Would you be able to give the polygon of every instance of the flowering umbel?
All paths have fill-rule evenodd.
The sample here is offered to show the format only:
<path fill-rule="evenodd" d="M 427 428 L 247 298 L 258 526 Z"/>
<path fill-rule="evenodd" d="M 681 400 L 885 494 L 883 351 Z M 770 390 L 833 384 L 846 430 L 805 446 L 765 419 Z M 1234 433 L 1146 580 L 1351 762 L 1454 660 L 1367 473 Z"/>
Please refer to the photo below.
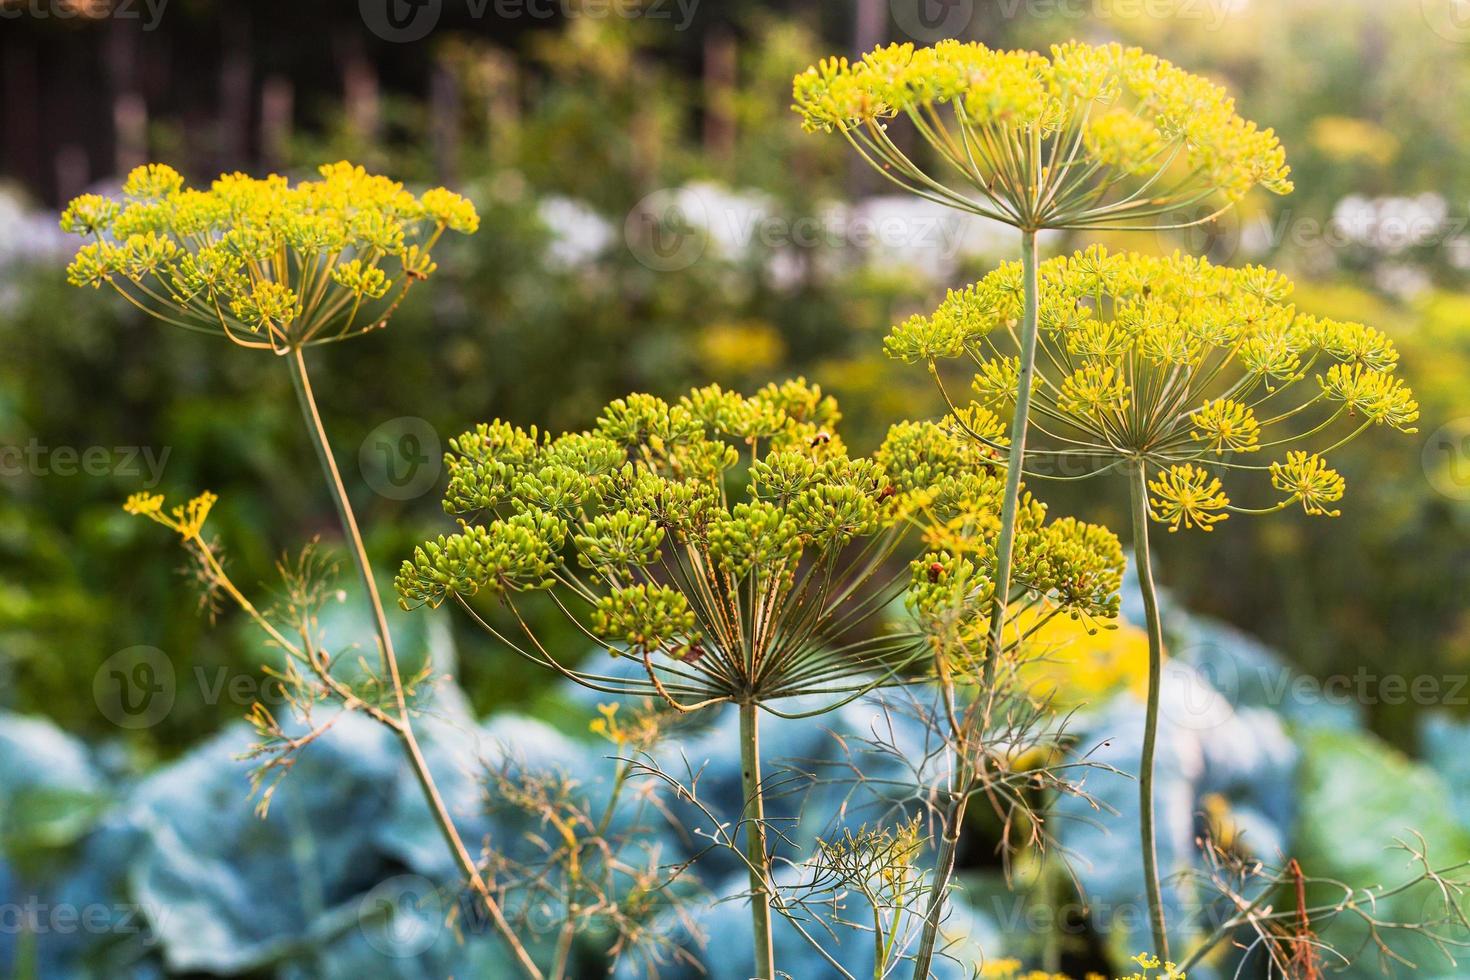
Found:
<path fill-rule="evenodd" d="M 1272 270 L 1259 267 L 1227 268 L 1187 256 L 1153 257 L 1092 249 L 1040 265 L 1040 354 L 1033 380 L 1033 439 L 1026 458 L 1026 469 L 1081 476 L 1132 461 L 1147 467 L 1150 516 L 1174 529 L 1196 527 L 1207 531 L 1230 513 L 1270 513 L 1298 503 L 1307 514 L 1334 515 L 1345 484 L 1323 457 L 1375 424 L 1411 433 L 1419 410 L 1410 390 L 1395 373 L 1397 354 L 1391 340 L 1372 327 L 1300 314 L 1288 301 L 1293 284 Z M 1020 314 L 1020 266 L 1010 263 L 947 298 L 932 316 L 916 316 L 894 327 L 885 343 L 890 356 L 913 363 L 968 356 L 977 368 L 974 411 L 1004 411 L 1016 394 L 1010 326 Z M 1233 506 L 1215 471 L 1257 473 L 1283 496 L 1274 506 L 1255 510 Z M 969 431 L 982 445 L 995 445 L 989 433 Z"/>
<path fill-rule="evenodd" d="M 174 168 L 159 163 L 137 167 L 124 183 L 121 201 L 90 193 L 74 199 L 61 216 L 62 229 L 88 238 L 67 270 L 70 283 L 79 286 L 111 286 L 145 312 L 181 328 L 222 335 L 242 347 L 281 350 L 344 339 L 383 326 L 412 285 L 436 271 L 430 254 L 445 230 L 472 234 L 480 223 L 473 205 L 464 197 L 439 187 L 415 197 L 399 183 L 344 162 L 321 166 L 321 179 L 294 183 L 274 174 L 260 180 L 240 173 L 221 175 L 208 190 L 189 189 Z"/>
<path fill-rule="evenodd" d="M 1032 51 L 995 51 L 979 43 L 947 40 L 927 48 L 901 43 L 879 48 L 851 63 L 845 58 L 826 58 L 794 79 L 794 107 L 810 130 L 839 131 L 871 165 L 919 196 L 1024 228 L 1161 227 L 1205 221 L 1258 185 L 1277 194 L 1290 192 L 1289 169 L 1276 136 L 1237 115 L 1232 98 L 1220 87 L 1137 48 L 1072 42 L 1052 46 L 1049 57 Z M 890 121 L 901 116 L 910 121 L 942 166 L 931 176 L 920 159 L 898 147 L 889 132 Z M 1203 216 L 1180 221 L 1178 214 L 1199 207 Z"/>
<path fill-rule="evenodd" d="M 198 542 L 205 522 L 218 498 L 213 492 L 205 491 L 182 505 L 177 505 L 166 511 L 164 495 L 141 492 L 130 495 L 124 505 L 124 510 L 131 515 L 145 517 L 176 532 L 187 542 Z"/>
<path fill-rule="evenodd" d="M 498 421 L 478 427 L 451 442 L 445 510 L 462 518 L 460 532 L 423 544 L 401 568 L 396 587 L 406 608 L 493 593 L 519 620 L 518 595 L 545 590 L 592 641 L 643 663 L 642 679 L 565 668 L 530 633 L 512 645 L 534 660 L 558 667 L 593 687 L 661 696 L 681 706 L 821 693 L 842 697 L 903 678 L 902 670 L 927 652 L 930 632 L 971 622 L 988 612 L 995 512 L 1002 481 L 982 464 L 989 451 L 935 423 L 897 424 L 875 457 L 851 457 L 836 432 L 838 406 L 818 388 L 797 379 L 747 397 L 712 386 L 693 391 L 674 404 L 638 394 L 610 403 L 592 430 L 553 437 Z M 1073 522 L 1046 523 L 1039 503 L 1024 522 L 1022 587 L 1033 601 L 1078 615 L 1115 615 L 1121 554 L 1111 534 Z M 931 579 L 892 559 L 908 530 L 922 527 L 915 549 L 933 552 L 914 568 L 939 567 Z M 918 587 L 909 600 L 916 616 L 906 623 L 886 623 L 882 614 L 913 577 Z"/>

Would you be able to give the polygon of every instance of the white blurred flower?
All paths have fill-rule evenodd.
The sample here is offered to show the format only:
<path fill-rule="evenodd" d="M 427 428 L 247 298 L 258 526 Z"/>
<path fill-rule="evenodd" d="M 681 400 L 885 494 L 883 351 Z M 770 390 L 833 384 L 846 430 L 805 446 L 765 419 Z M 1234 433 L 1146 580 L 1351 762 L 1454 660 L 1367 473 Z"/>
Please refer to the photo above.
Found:
<path fill-rule="evenodd" d="M 537 210 L 539 219 L 553 234 L 546 256 L 549 264 L 564 269 L 577 267 L 599 258 L 615 238 L 615 230 L 611 223 L 584 202 L 569 197 L 551 196 L 540 201 Z"/>
<path fill-rule="evenodd" d="M 56 213 L 30 208 L 21 197 L 0 187 L 0 271 L 8 271 L 12 265 L 30 262 L 47 262 L 69 258 L 71 250 L 69 238 L 60 230 Z"/>
<path fill-rule="evenodd" d="M 1332 221 L 1335 227 L 1352 242 L 1395 255 L 1409 248 L 1433 243 L 1442 232 L 1448 215 L 1448 207 L 1443 197 L 1433 192 L 1427 192 L 1413 197 L 1399 196 L 1370 198 L 1359 195 L 1350 195 L 1340 200 L 1334 208 Z"/>

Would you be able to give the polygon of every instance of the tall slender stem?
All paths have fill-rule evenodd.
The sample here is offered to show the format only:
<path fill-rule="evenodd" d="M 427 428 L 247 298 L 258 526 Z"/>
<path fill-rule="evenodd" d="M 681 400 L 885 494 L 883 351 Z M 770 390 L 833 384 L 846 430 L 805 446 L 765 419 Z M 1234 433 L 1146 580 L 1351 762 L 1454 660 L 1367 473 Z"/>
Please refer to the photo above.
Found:
<path fill-rule="evenodd" d="M 1169 953 L 1167 933 L 1157 861 L 1153 779 L 1160 700 L 1162 661 L 1162 629 L 1150 557 L 1146 476 L 1143 464 L 1140 460 L 1131 466 L 1132 528 L 1136 567 L 1144 608 L 1149 649 L 1149 674 L 1144 732 L 1139 775 L 1140 809 L 1140 832 L 1143 866 L 1155 955 L 1167 961 Z"/>
<path fill-rule="evenodd" d="M 383 667 L 391 685 L 399 722 L 393 729 L 402 743 L 421 790 L 438 825 L 463 874 L 480 899 L 502 939 L 507 943 L 525 975 L 539 980 L 543 975 L 522 943 L 518 939 L 453 822 L 416 737 L 384 609 L 358 525 L 315 400 L 302 350 L 298 346 L 287 354 L 295 392 L 348 543 L 371 606 Z"/>
<path fill-rule="evenodd" d="M 968 795 L 963 784 L 966 780 L 957 773 L 962 763 L 956 762 L 956 774 L 952 775 L 949 805 L 944 815 L 940 845 L 937 855 L 934 875 L 927 898 L 924 930 L 916 953 L 913 977 L 917 980 L 928 980 L 940 924 L 942 920 L 950 881 L 953 876 L 961 831 L 968 801 Z"/>
<path fill-rule="evenodd" d="M 991 615 L 989 651 L 983 666 L 983 683 L 987 690 L 993 682 L 998 659 L 1003 648 L 1003 635 L 1010 589 L 1013 553 L 1025 448 L 1029 424 L 1029 409 L 1033 384 L 1038 322 L 1038 292 L 1035 230 L 1025 230 L 1022 237 L 1023 317 L 1020 326 L 1020 349 L 1016 404 L 1011 427 L 1006 479 L 1001 514 L 1001 523 L 996 545 L 994 578 L 995 586 Z"/>
<path fill-rule="evenodd" d="M 1036 347 L 1038 300 L 1036 230 L 1022 229 L 1023 313 L 1020 329 L 1021 343 L 1017 398 L 1011 429 L 1005 488 L 995 554 L 994 593 L 989 634 L 989 648 L 982 667 L 981 697 L 989 699 L 1003 642 L 1022 475 Z M 984 724 L 984 713 L 977 722 L 968 718 L 962 729 L 953 733 L 956 761 L 951 774 L 949 800 L 943 819 L 942 834 L 927 901 L 924 929 L 915 956 L 914 980 L 928 980 L 936 943 L 954 867 L 969 795 L 971 746 Z"/>
<path fill-rule="evenodd" d="M 313 445 L 324 474 L 356 567 L 370 603 L 383 667 L 391 680 L 400 708 L 403 704 L 404 696 L 393 644 L 380 594 L 368 559 L 359 527 L 336 462 L 313 393 L 302 350 L 296 347 L 289 355 L 293 383 L 303 417 L 313 438 Z"/>
<path fill-rule="evenodd" d="M 772 980 L 776 977 L 772 933 L 769 863 L 761 775 L 757 705 L 752 701 L 742 701 L 739 706 L 742 782 L 744 797 L 744 834 L 751 889 L 751 909 L 755 956 L 753 977 L 759 980 Z"/>

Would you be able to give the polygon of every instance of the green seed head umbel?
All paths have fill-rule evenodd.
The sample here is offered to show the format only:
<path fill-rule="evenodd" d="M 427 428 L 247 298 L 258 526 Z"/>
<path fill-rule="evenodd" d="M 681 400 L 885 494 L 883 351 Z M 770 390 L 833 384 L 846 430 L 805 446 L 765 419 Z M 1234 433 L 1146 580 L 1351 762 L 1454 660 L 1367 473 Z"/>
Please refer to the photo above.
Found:
<path fill-rule="evenodd" d="M 590 430 L 556 437 L 496 420 L 451 440 L 445 510 L 462 522 L 459 532 L 422 545 L 402 567 L 396 585 L 403 606 L 438 605 L 450 597 L 480 617 L 472 598 L 488 595 L 500 600 L 524 636 L 515 640 L 482 617 L 485 628 L 524 654 L 598 689 L 655 694 L 684 707 L 728 700 L 771 700 L 804 693 L 849 698 L 878 685 L 922 675 L 914 664 L 938 633 L 972 629 L 989 611 L 997 503 L 1003 486 L 992 452 L 946 423 L 897 424 L 874 457 L 851 456 L 837 432 L 838 407 L 822 390 L 799 379 L 746 397 L 715 386 L 694 390 L 674 404 L 645 394 L 613 401 Z M 1110 532 L 1069 520 L 1046 524 L 1044 507 L 1031 501 L 1021 540 L 1017 600 L 1080 616 L 1115 615 L 1122 553 Z M 567 668 L 541 645 L 518 607 L 526 592 L 545 592 L 585 635 L 614 654 L 635 656 L 644 669 L 633 677 Z M 911 616 L 884 615 L 912 579 Z M 940 568 L 932 575 L 912 571 L 905 559 L 926 552 L 914 569 Z"/>

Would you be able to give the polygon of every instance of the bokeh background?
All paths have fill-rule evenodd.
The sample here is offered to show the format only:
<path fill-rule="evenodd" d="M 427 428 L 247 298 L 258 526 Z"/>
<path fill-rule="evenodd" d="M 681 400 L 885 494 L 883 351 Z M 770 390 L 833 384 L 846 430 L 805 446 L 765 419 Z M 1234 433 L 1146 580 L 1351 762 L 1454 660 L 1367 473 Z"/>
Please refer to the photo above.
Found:
<path fill-rule="evenodd" d="M 484 219 L 478 235 L 441 246 L 435 283 L 414 293 L 387 331 L 314 357 L 318 391 L 378 567 L 387 574 L 416 542 L 445 530 L 436 481 L 442 442 L 476 421 L 498 418 L 555 429 L 588 425 L 604 402 L 634 389 L 669 396 L 711 380 L 738 389 L 803 374 L 840 398 L 848 444 L 869 450 L 893 421 L 940 412 L 925 375 L 881 356 L 886 328 L 1015 252 L 1009 231 L 899 195 L 852 160 L 841 140 L 804 135 L 789 106 L 791 76 L 825 54 L 952 36 L 1032 48 L 1073 37 L 1133 42 L 1231 86 L 1243 115 L 1277 130 L 1294 171 L 1295 194 L 1249 199 L 1221 221 L 1189 231 L 1046 238 L 1049 253 L 1093 242 L 1150 252 L 1186 248 L 1222 262 L 1274 264 L 1296 278 L 1299 308 L 1377 326 L 1393 336 L 1424 411 L 1416 438 L 1367 436 L 1333 459 L 1350 485 L 1341 519 L 1232 519 L 1209 536 L 1163 536 L 1158 562 L 1180 620 L 1174 653 L 1189 662 L 1188 635 L 1245 650 L 1318 685 L 1254 691 L 1260 673 L 1199 655 L 1202 676 L 1234 703 L 1256 695 L 1298 751 L 1288 835 L 1310 851 L 1301 813 L 1323 806 L 1377 843 L 1431 822 L 1452 848 L 1467 849 L 1463 720 L 1470 710 L 1470 92 L 1470 9 L 1460 0 L 849 0 L 819 4 L 746 0 L 252 1 L 0 0 L 0 699 L 12 758 L 0 759 L 0 830 L 17 896 L 75 860 L 117 789 L 166 770 L 241 717 L 267 652 L 230 616 L 213 623 L 156 530 L 121 513 L 120 500 L 136 489 L 221 494 L 215 525 L 241 582 L 269 582 L 277 556 L 317 534 L 332 542 L 336 523 L 278 365 L 147 321 L 116 297 L 67 287 L 57 209 L 75 193 L 114 190 L 132 165 L 163 159 L 199 182 L 225 171 L 308 173 L 319 162 L 346 158 L 418 186 L 442 182 L 473 197 Z M 435 620 L 473 717 L 510 712 L 581 734 L 588 706 L 451 615 Z M 133 666 L 141 647 L 165 652 L 177 675 L 168 708 L 135 725 L 104 706 L 102 664 Z M 1123 526 L 1117 488 L 1105 481 L 1034 488 L 1059 512 Z M 1392 773 L 1404 791 L 1369 808 L 1343 786 L 1375 787 L 1374 773 Z M 65 757 L 92 781 L 58 790 L 35 775 Z M 1319 732 L 1352 733 L 1328 755 L 1311 755 Z M 965 858 L 977 881 L 994 869 L 984 845 Z M 1076 962 L 1100 963 L 1094 936 Z M 248 811 L 243 792 L 213 805 Z"/>

